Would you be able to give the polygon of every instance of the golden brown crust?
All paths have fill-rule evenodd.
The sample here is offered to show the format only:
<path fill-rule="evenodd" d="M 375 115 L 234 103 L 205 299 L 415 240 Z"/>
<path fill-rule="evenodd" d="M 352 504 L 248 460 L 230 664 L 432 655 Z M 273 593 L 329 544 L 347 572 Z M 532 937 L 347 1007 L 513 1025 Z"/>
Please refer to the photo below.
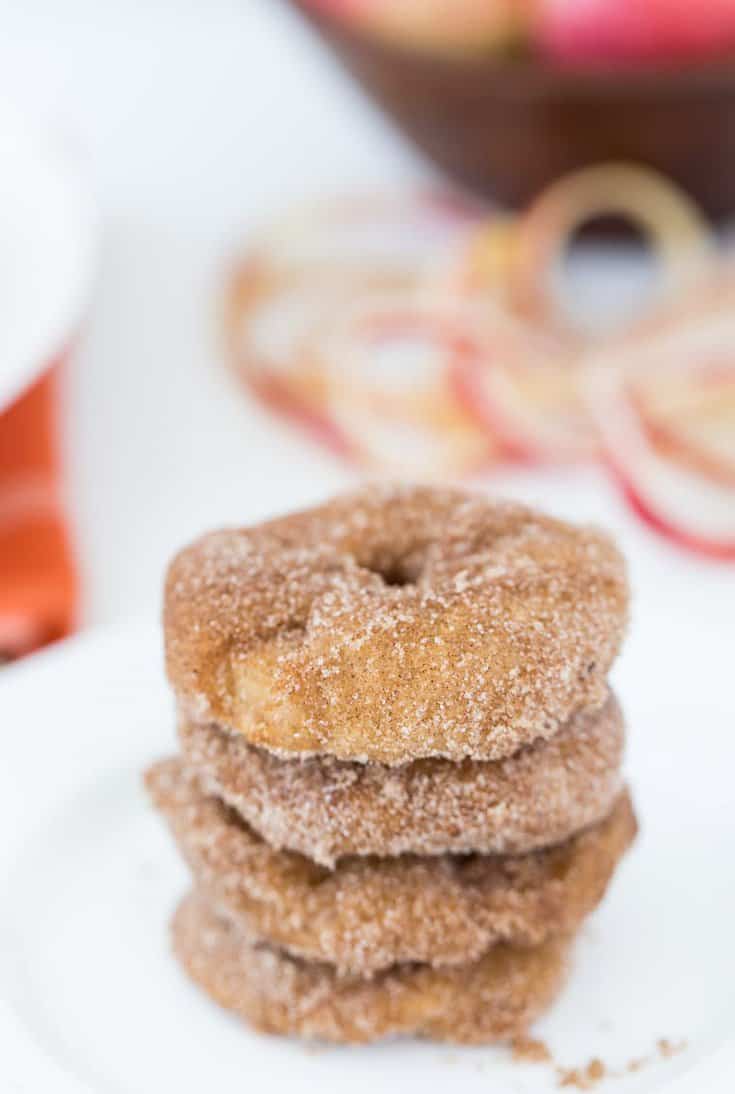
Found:
<path fill-rule="evenodd" d="M 611 542 L 599 532 L 571 527 L 519 505 L 495 502 L 459 490 L 422 487 L 373 486 L 313 509 L 250 529 L 212 533 L 178 554 L 167 574 L 164 616 L 168 675 L 188 718 L 221 723 L 241 732 L 251 743 L 288 754 L 330 754 L 342 759 L 395 765 L 422 757 L 498 759 L 541 737 L 548 738 L 577 710 L 601 705 L 606 695 L 605 678 L 619 647 L 626 621 L 628 592 L 623 560 Z"/>
<path fill-rule="evenodd" d="M 556 939 L 536 948 L 519 950 L 499 945 L 474 965 L 438 970 L 422 965 L 397 966 L 370 980 L 337 977 L 329 966 L 303 962 L 249 942 L 197 896 L 189 896 L 179 907 L 172 923 L 174 952 L 192 979 L 223 1007 L 233 1011 L 260 1031 L 275 1034 L 292 1034 L 335 1042 L 364 1043 L 395 1035 L 413 1035 L 457 1042 L 480 1044 L 510 1039 L 521 1034 L 552 1001 L 563 983 L 567 964 L 568 940 Z"/>
<path fill-rule="evenodd" d="M 510 757 L 493 762 L 466 760 L 458 764 L 442 759 L 424 759 L 393 768 L 372 764 L 357 764 L 320 756 L 288 760 L 248 744 L 241 734 L 194 722 L 181 722 L 179 734 L 184 760 L 200 777 L 207 792 L 224 800 L 274 848 L 288 848 L 331 868 L 344 855 L 378 855 L 464 853 L 469 852 L 518 854 L 560 842 L 607 816 L 622 786 L 621 765 L 624 742 L 623 718 L 617 701 L 611 696 L 599 712 L 581 712 L 548 741 L 540 740 Z"/>
<path fill-rule="evenodd" d="M 344 973 L 369 974 L 397 963 L 420 962 L 440 966 L 473 962 L 499 941 L 533 946 L 553 935 L 572 932 L 601 899 L 618 862 L 635 835 L 635 819 L 627 793 L 620 798 L 608 820 L 558 846 L 522 856 L 459 856 L 344 859 L 332 872 L 295 853 L 274 850 L 217 800 L 206 796 L 176 758 L 154 766 L 146 778 L 156 806 L 163 812 L 200 889 L 253 940 L 263 940 L 309 960 L 326 961 Z"/>

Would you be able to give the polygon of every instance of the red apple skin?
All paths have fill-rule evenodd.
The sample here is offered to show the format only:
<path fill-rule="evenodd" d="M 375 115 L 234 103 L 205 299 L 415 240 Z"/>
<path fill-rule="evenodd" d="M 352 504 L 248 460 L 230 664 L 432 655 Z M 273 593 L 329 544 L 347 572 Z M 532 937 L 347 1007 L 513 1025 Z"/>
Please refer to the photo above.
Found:
<path fill-rule="evenodd" d="M 633 0 L 537 0 L 535 37 L 543 53 L 558 61 L 575 63 L 596 62 L 610 63 L 686 61 L 735 53 L 735 0 Z"/>
<path fill-rule="evenodd" d="M 626 471 L 611 461 L 609 467 L 621 490 L 634 512 L 652 529 L 678 547 L 716 561 L 727 562 L 735 562 L 735 541 L 729 540 L 717 541 L 698 535 L 695 530 L 677 525 L 658 512 L 655 505 L 638 490 L 629 477 Z"/>

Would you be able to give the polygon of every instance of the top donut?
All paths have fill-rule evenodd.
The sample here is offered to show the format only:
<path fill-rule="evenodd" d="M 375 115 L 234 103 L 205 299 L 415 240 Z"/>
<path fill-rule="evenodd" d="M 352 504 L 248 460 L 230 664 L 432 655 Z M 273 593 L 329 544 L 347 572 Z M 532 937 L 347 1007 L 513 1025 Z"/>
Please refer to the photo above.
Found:
<path fill-rule="evenodd" d="M 346 760 L 396 765 L 425 756 L 497 760 L 540 738 L 549 738 L 577 710 L 601 705 L 606 695 L 605 678 L 621 644 L 627 616 L 628 592 L 624 562 L 611 541 L 597 530 L 573 527 L 517 504 L 496 501 L 451 488 L 371 486 L 318 507 L 253 527 L 210 533 L 183 550 L 171 563 L 166 580 L 164 616 L 167 673 L 187 718 L 217 722 L 243 734 L 248 741 L 284 755 L 327 754 Z"/>

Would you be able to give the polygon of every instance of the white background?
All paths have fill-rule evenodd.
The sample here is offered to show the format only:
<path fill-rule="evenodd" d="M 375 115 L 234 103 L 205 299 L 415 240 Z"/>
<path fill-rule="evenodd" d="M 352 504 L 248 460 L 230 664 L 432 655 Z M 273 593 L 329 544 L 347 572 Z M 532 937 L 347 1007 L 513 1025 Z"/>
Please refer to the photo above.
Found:
<path fill-rule="evenodd" d="M 310 501 L 350 481 L 344 468 L 249 404 L 225 369 L 218 341 L 217 306 L 228 259 L 247 238 L 250 227 L 305 196 L 352 186 L 394 183 L 432 174 L 371 108 L 286 4 L 275 0 L 0 0 L 0 89 L 66 127 L 79 138 L 100 202 L 103 225 L 98 277 L 79 348 L 69 371 L 65 422 L 70 466 L 69 491 L 86 582 L 85 619 L 90 622 L 157 615 L 164 561 L 183 540 L 212 525 L 250 520 Z M 735 598 L 733 570 L 694 561 L 652 536 L 632 519 L 603 474 L 591 471 L 507 475 L 487 485 L 531 498 L 562 514 L 603 521 L 617 531 L 632 562 L 634 582 L 642 609 L 664 613 L 682 630 L 716 616 L 729 618 Z"/>

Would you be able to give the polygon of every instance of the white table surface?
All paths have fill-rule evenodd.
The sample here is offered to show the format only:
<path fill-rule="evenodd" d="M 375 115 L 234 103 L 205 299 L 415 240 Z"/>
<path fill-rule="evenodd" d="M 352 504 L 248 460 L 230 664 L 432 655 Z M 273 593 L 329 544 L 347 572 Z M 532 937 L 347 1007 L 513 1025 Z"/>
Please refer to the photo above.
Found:
<path fill-rule="evenodd" d="M 432 176 L 430 171 L 379 117 L 295 16 L 276 0 L 26 0 L 0 0 L 0 89 L 79 133 L 98 194 L 105 227 L 97 282 L 86 328 L 70 369 L 65 422 L 69 456 L 69 490 L 86 580 L 85 616 L 88 623 L 152 616 L 158 612 L 161 576 L 166 557 L 187 538 L 212 525 L 253 520 L 313 500 L 351 481 L 351 473 L 245 400 L 225 371 L 218 341 L 217 302 L 226 261 L 254 224 L 297 199 L 350 186 L 381 185 Z M 735 571 L 684 557 L 637 525 L 601 472 L 587 470 L 503 475 L 496 488 L 540 502 L 562 515 L 598 520 L 614 528 L 630 557 L 640 612 L 665 612 L 683 632 L 712 618 L 729 618 L 735 605 Z"/>

